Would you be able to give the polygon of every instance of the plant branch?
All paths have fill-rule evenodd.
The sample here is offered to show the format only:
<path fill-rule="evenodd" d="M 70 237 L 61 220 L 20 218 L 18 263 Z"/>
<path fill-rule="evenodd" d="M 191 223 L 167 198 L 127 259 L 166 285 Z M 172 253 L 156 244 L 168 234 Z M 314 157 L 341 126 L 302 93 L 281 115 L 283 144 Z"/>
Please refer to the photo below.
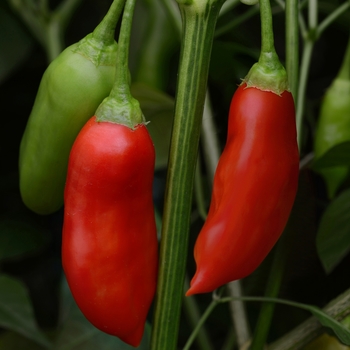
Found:
<path fill-rule="evenodd" d="M 216 22 L 223 0 L 195 0 L 190 3 L 186 1 L 178 1 L 183 19 L 182 44 L 175 105 L 174 122 L 168 167 L 167 181 L 160 251 L 160 260 L 157 291 L 151 342 L 151 350 L 172 350 L 176 349 L 184 279 L 187 256 L 187 250 L 192 202 L 193 184 L 205 96 L 212 43 Z"/>
<path fill-rule="evenodd" d="M 297 133 L 299 150 L 301 150 L 302 138 L 302 124 L 304 109 L 306 90 L 309 68 L 310 66 L 312 53 L 314 45 L 314 42 L 309 39 L 305 41 L 304 48 L 301 61 L 301 66 L 299 82 L 297 99 L 298 103 L 296 109 L 296 117 Z"/>
<path fill-rule="evenodd" d="M 208 317 L 209 317 L 211 313 L 218 304 L 219 302 L 219 300 L 214 298 L 203 314 L 196 327 L 187 341 L 183 349 L 184 350 L 190 350 L 191 346 L 200 330 L 203 325 Z"/>
<path fill-rule="evenodd" d="M 229 293 L 232 298 L 231 303 L 230 301 L 231 316 L 233 323 L 237 340 L 237 344 L 240 349 L 251 340 L 251 334 L 247 315 L 244 302 L 239 299 L 243 294 L 242 290 L 241 281 L 238 280 L 228 283 Z"/>
<path fill-rule="evenodd" d="M 184 310 L 190 322 L 193 329 L 197 329 L 196 328 L 201 321 L 201 317 L 199 309 L 194 297 L 184 297 Z M 213 350 L 213 346 L 210 340 L 207 335 L 205 328 L 202 321 L 202 326 L 198 330 L 197 334 L 196 341 L 200 350 Z M 190 286 L 189 280 L 186 275 L 184 286 L 184 294 Z"/>
<path fill-rule="evenodd" d="M 274 253 L 274 257 L 271 268 L 269 278 L 267 284 L 265 293 L 265 297 L 277 297 L 279 293 L 283 277 L 285 264 L 287 259 L 287 249 L 288 229 L 284 233 L 278 242 L 275 248 Z M 264 303 L 261 308 L 259 315 L 252 342 L 250 350 L 258 350 L 264 347 L 266 342 L 272 320 L 273 315 L 275 307 L 275 303 Z"/>
<path fill-rule="evenodd" d="M 268 350 L 302 350 L 305 346 L 324 332 L 324 328 L 315 317 L 311 317 L 281 338 L 269 345 Z M 328 305 L 323 308 L 323 311 L 333 318 L 340 322 L 350 314 L 350 289 L 349 289 L 328 304 Z"/>
<path fill-rule="evenodd" d="M 350 1 L 346 1 L 348 2 L 344 2 L 341 6 L 338 7 L 321 22 L 318 27 L 318 35 L 321 35 L 326 28 L 332 23 L 341 15 L 350 8 Z"/>
<path fill-rule="evenodd" d="M 298 103 L 297 98 L 298 90 L 299 68 L 299 44 L 298 15 L 299 11 L 298 6 L 298 0 L 286 0 L 286 67 L 288 78 L 290 90 L 294 98 L 295 106 Z"/>
<path fill-rule="evenodd" d="M 209 179 L 210 184 L 212 184 L 214 179 L 214 175 L 221 152 L 218 137 L 216 133 L 216 128 L 213 116 L 213 112 L 211 106 L 210 95 L 207 90 L 206 96 L 203 116 L 202 125 L 202 137 L 201 141 L 202 147 L 204 151 L 204 158 L 206 163 L 206 167 Z"/>

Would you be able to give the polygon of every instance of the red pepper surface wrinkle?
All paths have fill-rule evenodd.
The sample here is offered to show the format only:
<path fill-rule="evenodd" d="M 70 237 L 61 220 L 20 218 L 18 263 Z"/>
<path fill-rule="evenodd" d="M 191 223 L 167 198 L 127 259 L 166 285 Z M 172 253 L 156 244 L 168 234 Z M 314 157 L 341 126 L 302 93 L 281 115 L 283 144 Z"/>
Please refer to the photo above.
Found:
<path fill-rule="evenodd" d="M 154 147 L 145 125 L 141 124 L 132 129 L 120 124 L 105 122 L 97 122 L 93 116 L 87 123 L 78 135 L 70 154 L 67 180 L 65 190 L 65 205 L 62 254 L 63 266 L 71 291 L 79 307 L 90 322 L 104 332 L 115 335 L 128 344 L 138 346 L 142 337 L 147 314 L 155 293 L 158 261 L 157 239 L 152 196 L 152 190 L 155 156 Z"/>
<path fill-rule="evenodd" d="M 297 190 L 299 167 L 299 157 L 296 134 L 294 102 L 292 96 L 287 90 L 280 95 L 253 87 L 247 88 L 245 83 L 237 89 L 230 106 L 227 143 L 220 158 L 214 179 L 212 198 L 207 219 L 196 241 L 194 253 L 197 269 L 191 282 L 191 286 L 186 295 L 209 292 L 231 281 L 244 278 L 255 270 L 270 251 L 284 230 L 293 205 Z"/>

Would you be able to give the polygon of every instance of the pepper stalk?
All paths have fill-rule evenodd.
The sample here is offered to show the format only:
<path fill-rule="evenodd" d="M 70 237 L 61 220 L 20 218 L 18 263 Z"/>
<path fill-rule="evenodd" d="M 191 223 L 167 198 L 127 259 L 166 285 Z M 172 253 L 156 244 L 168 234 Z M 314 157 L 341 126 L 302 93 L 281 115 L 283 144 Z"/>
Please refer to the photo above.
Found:
<path fill-rule="evenodd" d="M 182 18 L 182 43 L 176 95 L 174 121 L 168 167 L 167 182 L 163 220 L 160 253 L 159 275 L 151 342 L 151 350 L 172 350 L 176 348 L 186 263 L 194 177 L 205 96 L 212 45 L 215 27 L 218 15 L 224 0 L 178 0 L 180 10 Z"/>

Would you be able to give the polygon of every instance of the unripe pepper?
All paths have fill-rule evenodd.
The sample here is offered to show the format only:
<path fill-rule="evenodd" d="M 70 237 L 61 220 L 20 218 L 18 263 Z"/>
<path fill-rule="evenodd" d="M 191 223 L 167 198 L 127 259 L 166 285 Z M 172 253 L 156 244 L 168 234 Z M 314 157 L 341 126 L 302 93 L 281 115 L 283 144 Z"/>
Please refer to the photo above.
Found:
<path fill-rule="evenodd" d="M 315 158 L 317 159 L 334 146 L 342 142 L 350 141 L 350 41 L 349 41 L 340 71 L 326 92 L 321 105 L 320 114 L 317 128 L 315 134 L 314 146 Z M 323 177 L 325 181 L 329 198 L 333 198 L 339 188 L 349 173 L 349 168 L 346 166 L 338 166 L 340 167 L 325 168 L 318 171 Z"/>
<path fill-rule="evenodd" d="M 23 200 L 27 207 L 39 214 L 50 214 L 58 210 L 63 204 L 63 196 L 69 153 L 76 136 L 83 126 L 92 115 L 104 98 L 108 96 L 113 86 L 117 51 L 117 44 L 114 39 L 114 29 L 122 9 L 123 1 L 115 0 L 105 17 L 92 33 L 88 35 L 79 42 L 68 47 L 50 64 L 43 75 L 35 101 L 21 142 L 19 160 L 20 191 Z"/>
<path fill-rule="evenodd" d="M 158 267 L 158 245 L 152 194 L 152 188 L 155 160 L 155 150 L 138 103 L 131 95 L 128 83 L 128 51 L 132 16 L 135 0 L 127 0 L 124 12 L 119 39 L 116 80 L 109 97 L 102 102 L 95 114 L 82 129 L 75 141 L 70 154 L 64 200 L 64 219 L 62 243 L 62 263 L 69 287 L 78 306 L 89 321 L 102 331 L 118 337 L 125 342 L 133 346 L 138 346 L 142 338 L 147 315 L 155 293 Z"/>
<path fill-rule="evenodd" d="M 264 37 L 264 33 L 273 31 L 271 27 L 263 32 L 263 44 L 259 60 L 251 69 L 244 81 L 235 92 L 231 104 L 229 114 L 227 142 L 218 163 L 214 178 L 212 197 L 207 218 L 195 243 L 194 256 L 196 263 L 196 271 L 186 295 L 209 292 L 231 281 L 243 278 L 252 273 L 261 263 L 270 251 L 284 230 L 293 205 L 297 189 L 299 169 L 299 156 L 296 133 L 295 112 L 293 97 L 288 90 L 286 73 L 279 61 L 273 45 L 272 33 L 268 40 Z M 261 8 L 266 9 L 265 3 L 261 2 Z"/>

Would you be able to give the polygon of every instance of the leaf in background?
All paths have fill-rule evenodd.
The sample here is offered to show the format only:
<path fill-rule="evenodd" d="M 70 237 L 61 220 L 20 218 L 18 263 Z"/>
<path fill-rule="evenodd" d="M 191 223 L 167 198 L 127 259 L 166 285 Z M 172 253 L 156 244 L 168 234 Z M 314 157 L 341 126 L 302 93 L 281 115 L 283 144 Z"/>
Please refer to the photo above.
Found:
<path fill-rule="evenodd" d="M 325 168 L 340 166 L 350 166 L 350 141 L 346 141 L 338 144 L 331 148 L 325 153 L 320 157 L 313 162 L 312 167 L 315 170 L 319 170 Z"/>
<path fill-rule="evenodd" d="M 20 64 L 21 64 L 29 53 L 33 43 L 31 36 L 24 30 L 16 19 L 5 9 L 1 6 L 0 11 L 0 83 Z"/>
<path fill-rule="evenodd" d="M 174 101 L 172 97 L 160 91 L 141 83 L 134 83 L 131 88 L 132 94 L 139 102 L 144 115 L 148 123 L 147 127 L 149 131 L 156 149 L 156 169 L 164 168 L 167 166 L 171 135 L 173 120 L 173 115 Z"/>
<path fill-rule="evenodd" d="M 31 303 L 26 289 L 22 283 L 15 279 L 4 275 L 0 275 L 0 326 L 3 328 L 14 331 L 30 339 L 31 339 L 47 348 L 51 345 L 49 341 L 37 326 L 34 315 Z"/>
<path fill-rule="evenodd" d="M 323 214 L 322 218 L 321 218 L 316 240 L 318 254 L 326 272 L 330 273 L 338 264 L 350 251 L 350 190 L 348 190 L 343 192 L 340 196 L 333 200 Z"/>
<path fill-rule="evenodd" d="M 21 349 L 30 350 L 42 350 L 47 348 L 42 346 L 25 337 L 24 337 L 17 333 L 10 331 L 6 332 L 4 332 L 0 334 L 0 349 L 7 350 L 17 350 Z"/>
<path fill-rule="evenodd" d="M 70 292 L 69 288 L 65 279 L 62 281 L 61 296 L 61 330 L 58 334 L 55 341 L 54 348 L 56 350 L 97 350 L 131 350 L 136 348 L 130 346 L 123 342 L 119 338 L 107 334 L 94 327 L 84 316 L 77 306 Z M 150 327 L 146 324 L 144 335 L 140 346 L 136 349 L 143 350 L 149 349 Z"/>
<path fill-rule="evenodd" d="M 0 219 L 0 260 L 11 258 L 19 258 L 26 254 L 34 253 L 47 244 L 50 238 L 47 232 L 43 232 L 40 228 L 30 222 L 16 218 L 10 219 Z"/>

